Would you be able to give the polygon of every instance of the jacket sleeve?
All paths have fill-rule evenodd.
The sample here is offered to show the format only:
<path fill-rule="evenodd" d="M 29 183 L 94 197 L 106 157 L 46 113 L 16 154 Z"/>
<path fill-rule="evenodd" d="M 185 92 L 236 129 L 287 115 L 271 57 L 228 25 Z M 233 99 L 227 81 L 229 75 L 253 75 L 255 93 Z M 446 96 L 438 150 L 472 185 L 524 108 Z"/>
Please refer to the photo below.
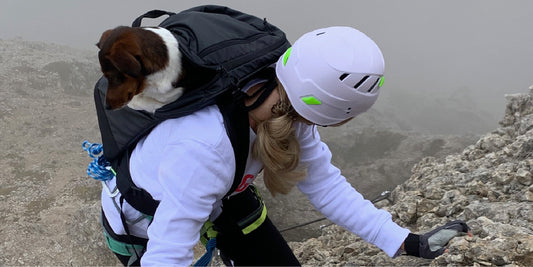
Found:
<path fill-rule="evenodd" d="M 391 257 L 395 255 L 402 243 L 408 235 L 409 230 L 401 227 L 392 221 L 391 216 L 387 211 L 378 209 L 351 186 L 341 174 L 340 170 L 331 164 L 331 153 L 326 144 L 321 141 L 319 134 L 315 127 L 300 123 L 296 123 L 295 128 L 301 147 L 301 164 L 307 167 L 307 178 L 298 184 L 298 188 L 307 196 L 314 207 L 335 223 L 345 228 L 378 247 Z"/>
<path fill-rule="evenodd" d="M 159 266 L 168 265 L 189 266 L 193 259 L 193 248 L 199 240 L 199 232 L 203 224 L 209 217 L 216 202 L 220 200 L 230 188 L 232 183 L 235 163 L 231 161 L 233 153 L 231 150 L 220 153 L 210 145 L 195 141 L 185 141 L 175 144 L 165 147 L 165 160 L 161 162 L 158 168 L 158 180 L 162 188 L 161 199 L 153 220 L 147 231 L 149 239 L 146 252 L 141 259 L 142 266 Z"/>

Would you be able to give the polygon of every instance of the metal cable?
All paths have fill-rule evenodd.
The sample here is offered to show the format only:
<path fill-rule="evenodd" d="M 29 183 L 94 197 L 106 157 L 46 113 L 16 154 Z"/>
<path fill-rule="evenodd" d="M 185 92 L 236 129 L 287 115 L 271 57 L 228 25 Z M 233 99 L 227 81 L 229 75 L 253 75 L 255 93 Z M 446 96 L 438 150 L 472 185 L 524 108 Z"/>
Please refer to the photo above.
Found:
<path fill-rule="evenodd" d="M 288 227 L 281 230 L 280 229 L 280 233 L 298 228 L 314 223 L 328 219 L 326 218 L 328 217 L 323 217 L 317 219 L 300 224 Z M 370 200 L 372 203 L 376 203 L 382 200 L 387 199 L 390 197 L 391 191 L 386 190 L 388 191 L 383 191 L 380 195 Z M 320 230 L 327 227 L 333 224 L 334 223 L 328 223 L 330 224 L 320 226 Z"/>

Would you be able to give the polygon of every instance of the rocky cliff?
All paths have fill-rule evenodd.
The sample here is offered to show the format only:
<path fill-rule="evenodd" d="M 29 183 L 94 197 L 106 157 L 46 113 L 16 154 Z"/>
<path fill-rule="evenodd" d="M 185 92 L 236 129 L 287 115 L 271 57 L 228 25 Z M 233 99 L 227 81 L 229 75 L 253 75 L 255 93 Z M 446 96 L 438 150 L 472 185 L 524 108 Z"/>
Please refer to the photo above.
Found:
<path fill-rule="evenodd" d="M 301 243 L 290 243 L 299 258 L 307 266 L 382 265 L 407 266 L 424 265 L 481 266 L 502 265 L 533 266 L 533 86 L 527 94 L 507 95 L 508 102 L 505 115 L 498 129 L 483 136 L 474 144 L 467 147 L 460 153 L 450 155 L 441 160 L 430 157 L 426 157 L 412 168 L 412 175 L 407 181 L 394 189 L 389 199 L 376 204 L 392 213 L 394 221 L 416 233 L 422 233 L 453 219 L 463 219 L 471 228 L 474 237 L 457 237 L 451 240 L 448 252 L 432 261 L 406 256 L 391 259 L 378 249 L 337 226 L 326 227 L 320 237 L 311 239 Z"/>
<path fill-rule="evenodd" d="M 92 97 L 93 86 L 99 75 L 96 53 L 51 44 L 18 40 L 0 40 L 0 152 L 0 231 L 0 266 L 27 265 L 116 265 L 118 261 L 105 246 L 99 222 L 100 202 L 100 184 L 87 176 L 85 171 L 90 159 L 80 146 L 83 141 L 99 142 L 100 139 Z M 323 129 L 320 133 L 334 151 L 335 161 L 354 185 L 367 196 L 371 197 L 393 185 L 400 184 L 411 176 L 410 168 L 422 158 L 430 156 L 414 167 L 415 173 L 408 182 L 395 190 L 391 200 L 378 203 L 391 211 L 399 223 L 420 233 L 449 218 L 462 217 L 468 220 L 477 236 L 473 240 L 455 239 L 450 254 L 434 261 L 439 264 L 497 263 L 514 262 L 531 263 L 525 249 L 533 247 L 531 240 L 517 244 L 521 236 L 531 237 L 531 203 L 520 199 L 531 198 L 531 142 L 526 133 L 531 137 L 531 105 L 530 96 L 514 96 L 501 129 L 486 136 L 461 154 L 454 154 L 479 138 L 459 136 L 432 136 L 400 131 L 384 118 L 382 111 L 374 110 L 357 119 L 357 123 L 350 123 L 336 130 Z M 410 264 L 408 256 L 391 262 L 378 250 L 335 227 L 326 227 L 323 235 L 307 242 L 293 244 L 302 262 L 309 265 L 396 264 Z M 291 195 L 267 200 L 270 215 L 278 220 L 280 228 L 320 216 L 306 202 L 304 196 Z M 286 234 L 292 241 L 319 235 L 315 227 L 307 231 L 294 230 Z M 512 245 L 524 257 L 504 255 L 492 251 L 489 244 L 507 253 Z M 495 205 L 500 212 L 493 214 L 491 205 Z M 428 262 L 413 261 L 414 265 Z M 480 255 L 488 255 L 492 257 L 483 259 Z M 522 189 L 521 194 L 512 195 Z"/>

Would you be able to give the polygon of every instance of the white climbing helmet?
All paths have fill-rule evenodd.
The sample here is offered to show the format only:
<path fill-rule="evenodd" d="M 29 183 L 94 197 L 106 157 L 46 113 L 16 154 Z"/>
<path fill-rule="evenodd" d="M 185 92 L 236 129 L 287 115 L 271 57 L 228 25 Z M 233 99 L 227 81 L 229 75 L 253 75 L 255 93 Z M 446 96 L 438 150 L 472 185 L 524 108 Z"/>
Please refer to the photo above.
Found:
<path fill-rule="evenodd" d="M 326 126 L 335 124 L 356 116 L 368 110 L 376 102 L 379 92 L 379 88 L 383 85 L 384 63 L 383 55 L 376 43 L 363 33 L 351 27 L 330 27 L 313 31 L 305 34 L 301 37 L 281 56 L 276 65 L 276 74 L 287 93 L 288 97 L 297 113 L 306 119 L 318 125 Z"/>

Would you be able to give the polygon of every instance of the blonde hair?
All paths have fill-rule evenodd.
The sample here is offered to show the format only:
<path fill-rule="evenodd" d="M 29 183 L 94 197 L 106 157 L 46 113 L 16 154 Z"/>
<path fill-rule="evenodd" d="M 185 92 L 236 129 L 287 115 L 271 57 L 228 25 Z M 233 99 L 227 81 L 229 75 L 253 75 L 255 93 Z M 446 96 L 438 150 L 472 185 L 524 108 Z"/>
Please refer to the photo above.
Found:
<path fill-rule="evenodd" d="M 294 186 L 300 181 L 305 179 L 306 175 L 306 171 L 302 168 L 298 166 L 300 158 L 300 145 L 296 136 L 293 124 L 299 117 L 292 107 L 284 90 L 278 80 L 279 101 L 271 108 L 272 115 L 269 119 L 262 121 L 257 121 L 257 136 L 252 148 L 252 156 L 262 161 L 264 165 L 263 174 L 264 184 L 274 197 L 277 193 L 285 194 L 289 193 Z"/>

